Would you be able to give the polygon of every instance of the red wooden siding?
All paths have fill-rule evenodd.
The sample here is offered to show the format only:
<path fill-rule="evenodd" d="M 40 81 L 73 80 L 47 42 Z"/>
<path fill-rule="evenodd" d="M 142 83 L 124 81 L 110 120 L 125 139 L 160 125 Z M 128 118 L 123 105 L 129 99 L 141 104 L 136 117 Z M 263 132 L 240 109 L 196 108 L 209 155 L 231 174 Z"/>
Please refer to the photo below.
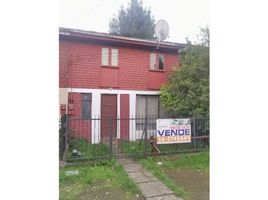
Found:
<path fill-rule="evenodd" d="M 148 88 L 151 89 L 155 90 L 160 88 L 160 87 L 166 80 L 166 76 L 164 72 L 160 71 L 155 71 L 151 70 L 150 72 L 149 70 L 148 81 Z"/>
<path fill-rule="evenodd" d="M 69 71 L 68 78 L 69 76 L 69 87 L 92 88 L 97 88 L 100 86 L 101 74 L 101 70 L 100 66 L 101 62 L 101 46 L 92 44 L 86 44 L 75 42 L 71 42 L 61 41 L 59 45 L 64 47 L 59 50 L 68 48 L 69 54 L 69 63 L 68 67 Z M 65 64 L 67 62 L 63 61 L 63 55 L 60 59 L 60 66 Z M 62 74 L 64 68 L 60 67 L 60 74 Z M 65 83 L 61 80 L 60 83 L 60 87 L 65 87 L 61 83 Z"/>
<path fill-rule="evenodd" d="M 59 49 L 59 86 L 62 87 L 68 87 L 68 78 L 69 73 L 68 66 L 69 59 L 68 58 L 68 43 L 66 42 L 60 42 Z"/>
<path fill-rule="evenodd" d="M 70 120 L 69 129 L 70 132 L 72 136 L 80 138 L 87 139 L 89 143 L 90 141 L 91 143 L 91 120 L 81 120 L 81 94 L 79 93 L 69 93 L 69 100 L 72 99 L 73 103 L 74 114 L 72 115 L 76 118 L 79 118 L 79 120 Z"/>
<path fill-rule="evenodd" d="M 118 48 L 118 67 L 109 68 L 101 67 L 101 48 L 106 46 L 96 44 L 76 42 L 66 41 L 60 40 L 60 50 L 59 55 L 60 66 L 59 68 L 60 72 L 59 76 L 60 80 L 60 87 L 85 88 L 108 88 L 112 87 L 120 89 L 143 90 L 159 89 L 159 86 L 166 80 L 168 72 L 170 72 L 172 68 L 178 61 L 178 54 L 175 52 L 171 53 L 171 52 L 162 53 L 165 59 L 165 72 L 162 72 L 164 77 L 158 77 L 161 75 L 151 75 L 149 68 L 149 56 L 151 51 L 147 50 L 113 46 L 112 48 Z M 151 80 L 154 79 L 153 85 L 151 85 Z M 158 76 L 155 81 L 154 76 Z"/>
<path fill-rule="evenodd" d="M 101 67 L 101 87 L 116 88 L 119 86 L 118 81 L 118 73 L 119 69 L 114 67 L 115 68 L 111 68 Z"/>

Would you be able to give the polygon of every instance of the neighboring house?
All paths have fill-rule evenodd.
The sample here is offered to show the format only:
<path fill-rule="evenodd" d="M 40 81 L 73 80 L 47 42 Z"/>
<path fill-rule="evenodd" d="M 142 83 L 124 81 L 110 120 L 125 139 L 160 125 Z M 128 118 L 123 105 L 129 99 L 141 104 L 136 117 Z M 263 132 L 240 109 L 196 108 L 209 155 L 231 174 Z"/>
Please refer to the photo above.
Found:
<path fill-rule="evenodd" d="M 130 140 L 134 140 L 138 138 L 136 132 L 142 132 L 143 128 L 138 120 L 130 120 L 128 119 L 146 115 L 161 117 L 164 113 L 161 108 L 159 100 L 159 91 L 161 84 L 165 83 L 168 75 L 179 62 L 178 51 L 186 45 L 175 43 L 161 41 L 159 45 L 157 41 L 118 36 L 102 33 L 65 28 L 59 28 L 59 76 L 60 98 L 60 110 L 61 114 L 68 114 L 74 118 L 79 118 L 79 126 L 71 125 L 78 128 L 76 130 L 78 136 L 85 137 L 92 143 L 97 143 L 108 137 L 108 120 L 102 120 L 100 124 L 96 125 L 96 121 L 100 120 L 90 120 L 94 118 L 118 118 L 122 120 L 114 120 L 113 125 L 113 129 L 115 133 L 115 137 Z"/>

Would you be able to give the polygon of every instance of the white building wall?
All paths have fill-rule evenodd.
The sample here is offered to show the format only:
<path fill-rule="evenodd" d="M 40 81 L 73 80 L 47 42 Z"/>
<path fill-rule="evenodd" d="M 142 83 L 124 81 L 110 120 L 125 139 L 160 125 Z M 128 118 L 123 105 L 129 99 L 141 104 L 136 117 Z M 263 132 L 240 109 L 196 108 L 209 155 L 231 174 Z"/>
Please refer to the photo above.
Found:
<path fill-rule="evenodd" d="M 159 91 L 149 91 L 133 90 L 129 90 L 107 89 L 95 89 L 75 88 L 69 89 L 68 92 L 81 93 L 92 93 L 92 117 L 95 118 L 99 118 L 101 115 L 101 94 L 117 94 L 117 114 L 120 119 L 120 94 L 129 94 L 129 103 L 130 107 L 129 112 L 129 117 L 131 118 L 135 118 L 136 116 L 136 95 L 159 95 Z M 92 120 L 92 124 L 91 128 L 92 134 L 91 133 L 92 139 L 92 143 L 99 143 L 100 141 L 100 123 L 95 123 L 94 125 L 94 120 Z M 132 141 L 138 139 L 140 134 L 136 134 L 136 123 L 131 121 L 129 123 L 129 139 Z M 117 125 L 117 138 L 120 138 L 120 120 L 118 120 Z M 94 133 L 96 134 L 94 137 Z"/>
<path fill-rule="evenodd" d="M 63 104 L 67 105 L 66 106 L 66 112 L 67 114 L 68 102 L 68 88 L 59 88 L 59 108 L 60 110 L 60 105 Z M 59 111 L 59 120 L 61 116 L 60 112 Z"/>
<path fill-rule="evenodd" d="M 129 115 L 130 118 L 135 118 L 136 114 L 136 93 L 131 93 L 129 96 L 130 105 L 130 109 L 128 110 L 130 110 Z M 130 141 L 136 140 L 135 139 L 136 125 L 135 121 L 131 120 L 130 119 L 129 128 L 129 137 Z"/>
<path fill-rule="evenodd" d="M 92 118 L 98 118 L 100 117 L 101 99 L 101 95 L 100 91 L 94 90 L 96 91 L 88 92 L 84 92 L 87 93 L 92 93 Z M 91 123 L 91 139 L 92 143 L 99 143 L 100 141 L 100 121 L 92 120 Z M 95 136 L 94 134 L 95 132 Z"/>

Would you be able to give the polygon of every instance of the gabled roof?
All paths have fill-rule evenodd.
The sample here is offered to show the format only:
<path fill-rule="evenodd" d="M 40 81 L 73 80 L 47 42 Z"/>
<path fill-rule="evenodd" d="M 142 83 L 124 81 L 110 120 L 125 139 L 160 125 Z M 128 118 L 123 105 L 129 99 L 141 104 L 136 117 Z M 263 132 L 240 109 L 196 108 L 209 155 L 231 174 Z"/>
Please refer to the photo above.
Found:
<path fill-rule="evenodd" d="M 102 33 L 98 32 L 81 30 L 77 29 L 66 28 L 60 27 L 59 29 L 59 33 L 60 39 L 78 40 L 88 42 L 93 42 L 105 44 L 109 45 L 110 44 L 115 44 L 124 46 L 139 47 L 143 47 L 151 49 L 157 48 L 157 46 L 159 50 L 167 50 L 171 51 L 178 50 L 183 48 L 187 45 L 186 44 L 161 41 L 160 44 L 156 40 L 152 40 L 136 38 L 122 36 L 114 35 L 106 33 Z"/>

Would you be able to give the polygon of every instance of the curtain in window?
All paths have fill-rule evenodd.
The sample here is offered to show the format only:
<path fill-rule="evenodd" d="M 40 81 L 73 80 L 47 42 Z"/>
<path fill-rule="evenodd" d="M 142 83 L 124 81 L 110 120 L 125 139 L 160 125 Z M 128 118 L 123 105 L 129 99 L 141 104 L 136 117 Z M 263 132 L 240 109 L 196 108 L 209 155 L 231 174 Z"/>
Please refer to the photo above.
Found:
<path fill-rule="evenodd" d="M 139 130 L 143 130 L 145 123 L 145 118 L 146 114 L 147 114 L 149 118 L 148 123 L 148 129 L 155 129 L 156 127 L 156 123 L 155 119 L 159 117 L 159 96 L 151 95 L 137 95 L 136 102 L 136 117 L 141 118 L 136 120 L 136 129 Z"/>

